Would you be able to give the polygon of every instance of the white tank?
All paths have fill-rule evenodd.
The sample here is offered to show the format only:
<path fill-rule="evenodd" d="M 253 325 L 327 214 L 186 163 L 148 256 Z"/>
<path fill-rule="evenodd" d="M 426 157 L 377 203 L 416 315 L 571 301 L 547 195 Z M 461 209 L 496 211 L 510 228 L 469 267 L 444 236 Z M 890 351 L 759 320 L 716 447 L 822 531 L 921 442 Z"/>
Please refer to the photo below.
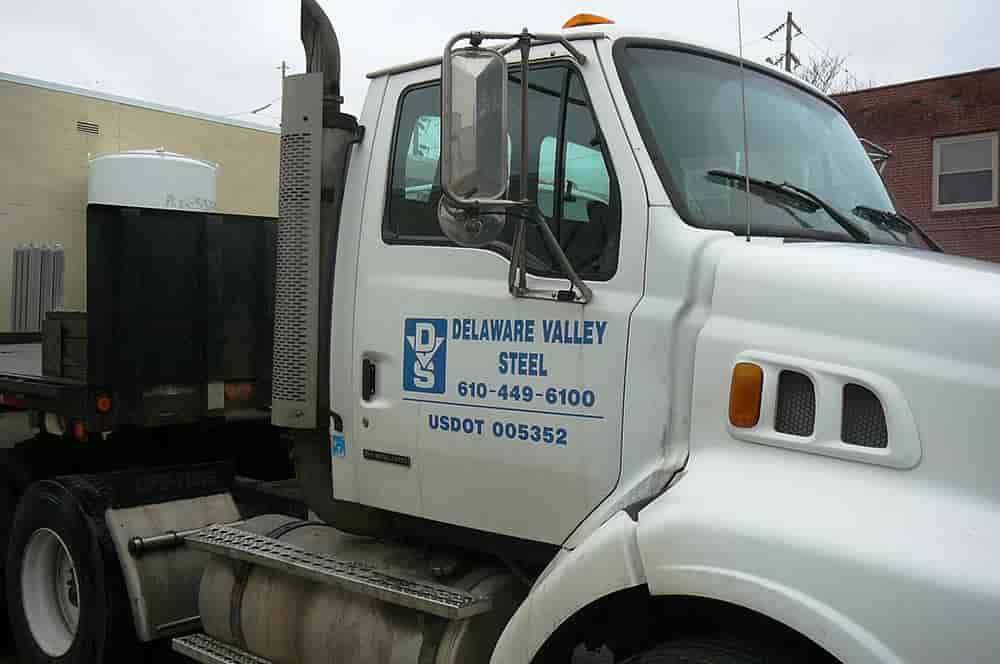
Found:
<path fill-rule="evenodd" d="M 215 210 L 216 204 L 216 164 L 160 149 L 156 150 L 134 150 L 96 156 L 89 161 L 88 203 L 193 211 Z"/>

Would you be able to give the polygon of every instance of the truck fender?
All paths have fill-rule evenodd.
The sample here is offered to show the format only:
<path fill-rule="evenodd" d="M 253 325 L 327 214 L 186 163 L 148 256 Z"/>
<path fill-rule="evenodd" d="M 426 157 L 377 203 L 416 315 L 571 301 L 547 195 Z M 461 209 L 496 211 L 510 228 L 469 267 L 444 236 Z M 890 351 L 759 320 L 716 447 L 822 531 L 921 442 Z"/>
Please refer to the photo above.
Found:
<path fill-rule="evenodd" d="M 503 631 L 490 660 L 492 664 L 528 663 L 557 628 L 578 611 L 596 600 L 621 590 L 642 585 L 646 582 L 638 547 L 635 522 L 624 512 L 619 512 L 596 530 L 574 549 L 562 549 L 546 568 Z"/>
<path fill-rule="evenodd" d="M 902 664 L 903 660 L 875 635 L 843 613 L 816 597 L 784 580 L 781 569 L 787 560 L 801 560 L 800 542 L 788 540 L 741 536 L 739 528 L 731 528 L 723 513 L 712 519 L 697 507 L 687 514 L 686 503 L 671 502 L 669 493 L 662 496 L 640 512 L 635 532 L 650 594 L 656 596 L 681 596 L 706 598 L 739 606 L 772 619 L 808 638 L 843 662 L 878 662 L 884 664 Z M 711 555 L 712 551 L 727 551 L 726 556 Z M 835 574 L 835 569 L 828 568 L 828 573 Z"/>

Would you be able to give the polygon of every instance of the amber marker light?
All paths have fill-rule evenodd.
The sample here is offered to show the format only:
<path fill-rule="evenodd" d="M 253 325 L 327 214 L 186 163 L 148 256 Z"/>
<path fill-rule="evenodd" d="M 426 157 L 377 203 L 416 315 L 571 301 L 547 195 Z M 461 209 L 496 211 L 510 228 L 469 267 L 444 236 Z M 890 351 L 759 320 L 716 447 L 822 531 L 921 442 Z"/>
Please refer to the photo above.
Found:
<path fill-rule="evenodd" d="M 112 400 L 109 396 L 105 395 L 100 395 L 96 401 L 96 408 L 99 413 L 109 413 L 112 409 L 113 404 Z"/>
<path fill-rule="evenodd" d="M 742 428 L 750 428 L 756 426 L 759 420 L 762 396 L 763 378 L 763 371 L 761 367 L 752 363 L 742 362 L 736 364 L 733 370 L 730 395 L 729 418 L 732 426 Z"/>
<path fill-rule="evenodd" d="M 565 22 L 562 28 L 566 29 L 583 26 L 605 24 L 613 24 L 614 21 L 605 17 L 588 13 L 579 13 Z"/>
<path fill-rule="evenodd" d="M 72 430 L 73 437 L 78 441 L 83 442 L 87 440 L 88 436 L 88 431 L 85 423 L 80 420 L 73 421 Z"/>

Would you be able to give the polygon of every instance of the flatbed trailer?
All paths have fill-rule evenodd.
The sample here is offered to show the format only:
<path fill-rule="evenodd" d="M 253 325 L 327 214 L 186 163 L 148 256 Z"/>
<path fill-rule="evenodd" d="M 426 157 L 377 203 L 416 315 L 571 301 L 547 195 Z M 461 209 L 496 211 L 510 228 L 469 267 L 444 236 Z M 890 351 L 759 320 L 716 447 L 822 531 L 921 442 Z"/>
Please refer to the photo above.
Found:
<path fill-rule="evenodd" d="M 86 380 L 45 375 L 42 366 L 42 335 L 38 333 L 0 333 L 0 403 L 0 407 L 48 412 L 71 418 L 85 418 L 88 401 L 88 386 Z"/>
<path fill-rule="evenodd" d="M 140 640 L 152 640 L 182 631 L 197 611 L 194 593 L 202 562 L 182 555 L 180 591 L 149 591 L 150 575 L 162 559 L 159 522 L 201 527 L 220 518 L 227 521 L 275 511 L 306 517 L 293 476 L 289 447 L 269 421 L 275 232 L 274 218 L 91 203 L 87 211 L 87 311 L 49 311 L 39 333 L 0 333 L 0 409 L 28 412 L 26 431 L 0 445 L 0 539 L 8 548 L 19 532 L 18 509 L 41 487 L 58 485 L 66 490 L 45 503 L 79 500 L 68 523 L 86 523 L 100 538 L 104 559 L 120 561 L 121 572 L 109 572 L 104 581 L 118 588 L 91 600 L 98 607 L 119 600 L 143 603 L 133 630 Z M 139 512 L 143 527 L 125 530 L 104 516 L 113 508 Z M 160 542 L 137 554 L 128 551 L 128 540 L 134 536 Z M 8 592 L 21 592 L 17 576 L 3 570 Z M 188 507 L 159 508 L 172 500 Z M 23 635 L 14 616 L 14 636 Z M 25 520 L 39 510 L 23 509 Z"/>
<path fill-rule="evenodd" d="M 92 204 L 87 210 L 87 312 L 49 312 L 40 334 L 4 334 L 0 338 L 0 404 L 41 413 L 38 424 L 59 435 L 70 433 L 79 439 L 122 429 L 151 428 L 216 420 L 269 421 L 275 232 L 273 218 Z"/>

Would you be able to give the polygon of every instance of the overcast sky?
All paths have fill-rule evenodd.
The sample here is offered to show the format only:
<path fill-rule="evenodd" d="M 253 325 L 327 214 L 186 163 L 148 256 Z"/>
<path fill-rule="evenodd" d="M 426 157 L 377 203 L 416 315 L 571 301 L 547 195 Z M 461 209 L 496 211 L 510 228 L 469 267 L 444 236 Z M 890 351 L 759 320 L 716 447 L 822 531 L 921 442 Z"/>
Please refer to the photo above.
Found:
<path fill-rule="evenodd" d="M 277 104 L 253 116 L 247 112 L 275 100 L 280 94 L 280 62 L 287 59 L 292 72 L 302 72 L 304 57 L 298 35 L 299 0 L 37 0 L 30 2 L 0 1 L 0 71 L 273 125 L 281 114 Z M 660 31 L 737 50 L 736 0 L 659 1 L 613 0 L 422 0 L 321 0 L 341 39 L 345 109 L 359 112 L 367 83 L 364 74 L 377 68 L 439 53 L 448 37 L 466 29 L 555 31 L 571 15 L 585 10 L 610 16 L 622 26 Z M 1000 20 L 1000 3 L 995 0 L 958 0 L 930 3 L 896 0 L 743 0 L 743 23 L 747 57 L 759 60 L 783 50 L 783 38 L 770 43 L 760 38 L 782 22 L 789 9 L 805 33 L 794 41 L 794 49 L 803 61 L 827 48 L 848 58 L 847 67 L 860 79 L 883 84 L 1000 65 L 997 31 Z"/>

